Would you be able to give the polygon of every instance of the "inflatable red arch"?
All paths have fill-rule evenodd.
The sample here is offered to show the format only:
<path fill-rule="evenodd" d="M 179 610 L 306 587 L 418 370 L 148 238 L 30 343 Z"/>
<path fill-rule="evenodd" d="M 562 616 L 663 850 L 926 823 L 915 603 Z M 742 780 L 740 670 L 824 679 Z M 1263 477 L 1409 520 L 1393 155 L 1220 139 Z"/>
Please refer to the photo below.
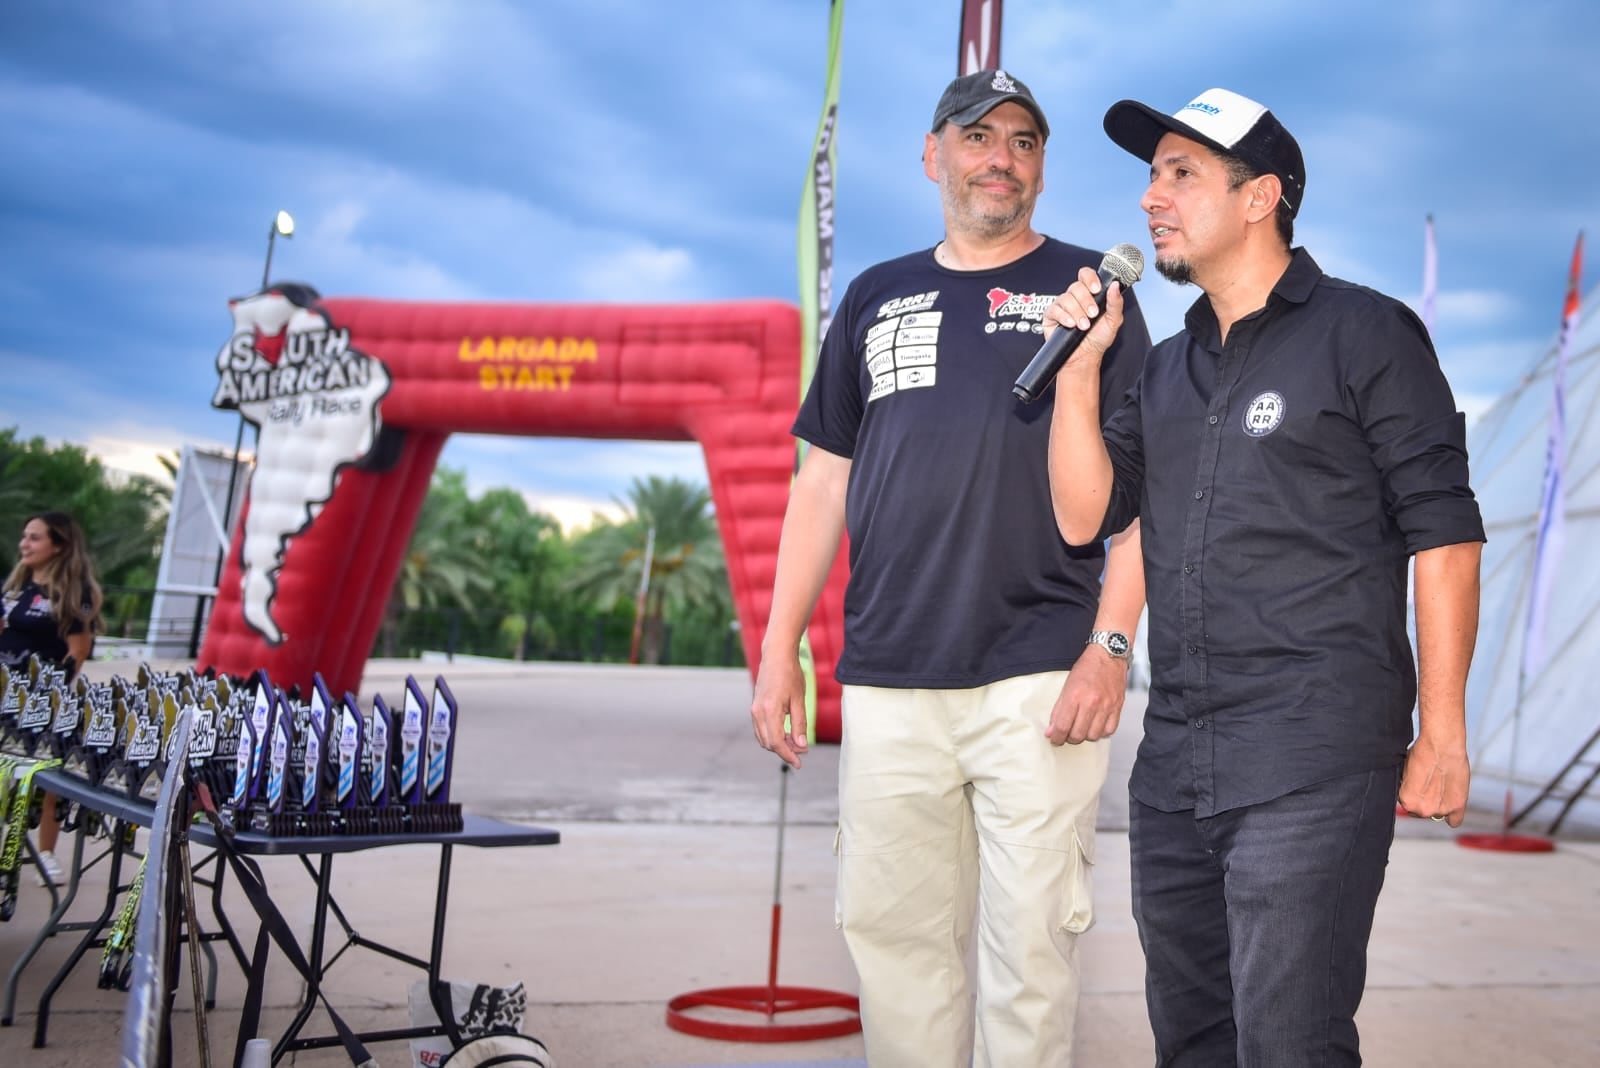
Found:
<path fill-rule="evenodd" d="M 235 408 L 260 427 L 256 466 L 198 662 L 241 676 L 262 667 L 283 684 L 306 684 L 319 671 L 335 693 L 356 690 L 443 445 L 451 433 L 699 441 L 704 454 L 747 662 L 754 672 L 769 610 L 779 537 L 795 456 L 789 429 L 797 406 L 801 336 L 798 309 L 777 301 L 648 306 L 423 303 L 319 296 L 309 287 L 285 283 L 232 303 L 236 331 L 218 355 L 217 407 Z M 841 551 L 809 629 L 817 671 L 817 738 L 839 739 L 839 689 L 832 673 L 842 639 L 846 553 Z"/>

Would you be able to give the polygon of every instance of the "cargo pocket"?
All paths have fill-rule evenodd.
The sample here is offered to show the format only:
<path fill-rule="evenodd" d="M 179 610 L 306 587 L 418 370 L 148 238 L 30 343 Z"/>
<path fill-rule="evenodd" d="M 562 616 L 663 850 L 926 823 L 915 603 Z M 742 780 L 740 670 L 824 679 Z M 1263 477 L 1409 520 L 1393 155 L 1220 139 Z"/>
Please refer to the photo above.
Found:
<path fill-rule="evenodd" d="M 843 877 L 841 860 L 842 826 L 836 826 L 833 846 L 836 868 L 836 884 L 834 926 L 836 930 L 842 930 L 843 923 L 842 890 Z"/>
<path fill-rule="evenodd" d="M 1065 880 L 1063 910 L 1059 930 L 1074 934 L 1082 934 L 1092 927 L 1095 919 L 1093 901 L 1094 832 L 1091 828 L 1087 833 L 1075 826 L 1068 864 L 1070 869 Z"/>

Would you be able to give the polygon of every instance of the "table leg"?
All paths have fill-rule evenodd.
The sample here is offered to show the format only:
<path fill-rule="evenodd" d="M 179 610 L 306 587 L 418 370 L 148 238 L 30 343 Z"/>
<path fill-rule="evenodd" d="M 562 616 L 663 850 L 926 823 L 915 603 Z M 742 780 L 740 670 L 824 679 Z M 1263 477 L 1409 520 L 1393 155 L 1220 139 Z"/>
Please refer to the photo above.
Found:
<path fill-rule="evenodd" d="M 81 826 L 75 835 L 68 885 L 65 894 L 57 899 L 52 913 L 32 941 L 19 957 L 10 970 L 4 992 L 3 1014 L 0 1014 L 0 1026 L 9 1027 L 13 1024 L 16 988 L 22 972 L 31 961 L 46 940 L 56 933 L 62 919 L 75 899 L 81 876 L 85 832 Z"/>
<path fill-rule="evenodd" d="M 316 902 L 314 907 L 312 936 L 307 957 L 309 966 L 304 1000 L 295 1017 L 275 1045 L 272 1058 L 274 1063 L 288 1050 L 314 1009 L 320 990 L 320 982 L 323 972 L 322 962 L 331 889 L 332 854 L 322 854 L 318 865 Z"/>
<path fill-rule="evenodd" d="M 211 893 L 211 908 L 220 932 L 229 945 L 241 969 L 249 969 L 250 962 L 225 911 L 222 900 L 224 880 L 227 867 L 221 851 L 212 853 L 210 858 L 202 862 L 201 867 L 208 863 L 216 862 L 216 873 L 210 883 Z M 259 870 L 246 858 L 241 858 L 245 864 L 250 864 L 259 879 Z"/>
<path fill-rule="evenodd" d="M 33 1044 L 34 1048 L 44 1048 L 46 1041 L 50 1001 L 77 963 L 93 944 L 98 935 L 115 911 L 120 882 L 121 862 L 124 851 L 125 829 L 123 821 L 116 821 L 113 831 L 106 903 L 99 917 L 90 924 L 83 938 L 75 948 L 44 990 L 39 1003 Z M 81 857 L 75 846 L 74 868 L 78 868 Z"/>
<path fill-rule="evenodd" d="M 437 889 L 433 932 L 428 971 L 429 983 L 438 983 L 440 975 L 445 934 L 448 890 L 453 846 L 447 843 L 441 846 L 441 856 Z"/>
<path fill-rule="evenodd" d="M 27 864 L 22 866 L 24 871 L 28 865 L 33 866 L 36 871 L 43 879 L 45 887 L 51 898 L 53 911 L 59 907 L 60 901 L 60 895 L 55 884 L 45 871 L 39 852 L 32 842 L 24 835 L 22 842 L 27 859 Z"/>

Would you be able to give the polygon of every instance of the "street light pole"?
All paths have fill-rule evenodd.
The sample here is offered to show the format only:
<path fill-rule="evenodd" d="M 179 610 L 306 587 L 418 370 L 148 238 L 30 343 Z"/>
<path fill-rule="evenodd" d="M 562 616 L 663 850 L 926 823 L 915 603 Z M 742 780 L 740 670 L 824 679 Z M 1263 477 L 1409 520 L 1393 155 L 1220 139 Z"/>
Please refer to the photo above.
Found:
<path fill-rule="evenodd" d="M 648 529 L 640 583 L 636 598 L 634 623 L 629 658 L 630 665 L 636 665 L 639 661 L 643 625 L 653 562 L 653 551 L 656 529 L 653 523 Z"/>
<path fill-rule="evenodd" d="M 268 287 L 275 239 L 280 233 L 287 238 L 293 238 L 295 226 L 293 217 L 286 210 L 278 210 L 270 228 L 261 286 L 264 291 Z M 238 465 L 245 425 L 245 420 L 241 412 L 234 446 L 224 513 L 225 531 L 231 541 L 233 518 L 233 506 L 236 489 Z M 218 560 L 215 582 L 219 581 L 226 553 L 226 544 Z"/>
<path fill-rule="evenodd" d="M 294 230 L 294 221 L 291 215 L 286 211 L 280 210 L 276 215 L 269 230 L 269 238 L 261 285 L 262 290 L 268 287 L 275 238 L 280 233 L 287 238 L 292 238 Z"/>

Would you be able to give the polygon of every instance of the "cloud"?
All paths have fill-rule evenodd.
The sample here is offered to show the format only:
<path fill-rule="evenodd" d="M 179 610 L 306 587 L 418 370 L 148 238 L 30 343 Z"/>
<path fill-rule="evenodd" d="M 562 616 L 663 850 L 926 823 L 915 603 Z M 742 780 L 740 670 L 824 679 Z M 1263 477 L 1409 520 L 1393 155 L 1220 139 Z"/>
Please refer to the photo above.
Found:
<path fill-rule="evenodd" d="M 1441 364 L 1454 390 L 1496 395 L 1508 391 L 1530 373 L 1549 348 L 1549 339 L 1507 338 L 1508 339 L 1455 343 L 1447 339 L 1436 342 Z"/>
<path fill-rule="evenodd" d="M 580 5 L 291 0 L 256 8 L 184 0 L 22 5 L 8 21 L 0 100 L 9 164 L 0 174 L 0 215 L 9 253 L 0 268 L 0 358 L 14 387 L 2 401 L 25 430 L 88 442 L 95 434 L 170 449 L 193 437 L 231 446 L 234 417 L 208 410 L 211 359 L 227 334 L 226 300 L 256 287 L 271 213 L 291 209 L 301 230 L 275 245 L 274 276 L 308 281 L 327 294 L 434 300 L 673 301 L 795 296 L 794 240 L 800 185 L 821 102 L 827 7 L 805 0 L 717 6 L 714 26 L 671 5 L 605 0 Z M 1422 217 L 1436 214 L 1441 250 L 1440 349 L 1447 372 L 1466 402 L 1504 389 L 1549 345 L 1574 232 L 1600 219 L 1589 105 L 1600 90 L 1600 66 L 1587 62 L 1600 9 L 1571 0 L 1500 10 L 1436 1 L 1411 6 L 1362 0 L 1332 8 L 1152 0 L 1132 22 L 1119 10 L 1016 4 L 1007 13 L 1004 62 L 1036 91 L 1055 127 L 1037 226 L 1092 249 L 1143 236 L 1141 164 L 1108 142 L 1098 127 L 1106 105 L 1124 96 L 1174 108 L 1217 81 L 1269 102 L 1306 144 L 1311 184 L 1298 236 L 1330 273 L 1414 300 L 1421 275 Z M 851 5 L 845 28 L 839 126 L 838 275 L 842 283 L 870 263 L 934 244 L 942 231 L 937 196 L 917 161 L 932 104 L 951 72 L 950 24 L 904 2 Z M 694 444 L 507 440 L 507 453 L 475 446 L 466 454 L 476 486 L 509 483 L 552 500 L 605 503 L 639 473 L 706 478 Z M 1155 337 L 1173 334 L 1198 293 L 1151 276 L 1138 290 Z M 1511 151 L 1468 149 L 1485 129 L 1516 129 Z"/>
<path fill-rule="evenodd" d="M 455 435 L 449 440 L 439 465 L 466 470 L 469 490 L 475 497 L 493 488 L 509 488 L 521 493 L 530 504 L 554 516 L 569 530 L 587 526 L 592 520 L 592 512 L 615 519 L 622 511 L 617 502 L 625 502 L 631 482 L 656 476 L 707 485 L 708 477 L 701 448 L 697 443 L 469 435 Z"/>
<path fill-rule="evenodd" d="M 351 92 L 402 102 L 426 101 L 446 86 L 454 66 L 455 49 L 502 39 L 493 28 L 505 25 L 508 15 L 504 5 L 478 0 L 469 19 L 454 5 L 389 3 L 378 0 L 348 0 L 334 4 L 300 0 L 280 0 L 269 6 L 219 7 L 204 0 L 126 0 L 109 9 L 94 8 L 94 15 L 132 46 L 165 56 L 189 72 L 205 67 L 207 75 L 244 91 L 269 86 L 284 98 L 318 101 Z M 248 48 L 250 63 L 217 62 Z"/>
<path fill-rule="evenodd" d="M 1520 302 L 1514 294 L 1497 290 L 1473 289 L 1469 290 L 1439 290 L 1435 302 L 1435 329 L 1441 331 L 1455 328 L 1509 325 L 1520 311 Z M 1406 297 L 1404 301 L 1420 315 L 1422 310 L 1422 295 L 1419 291 Z"/>
<path fill-rule="evenodd" d="M 543 513 L 555 519 L 565 534 L 570 536 L 593 527 L 600 520 L 615 522 L 621 521 L 625 515 L 625 511 L 612 502 L 586 498 L 524 492 L 522 495 L 530 510 Z"/>
<path fill-rule="evenodd" d="M 176 457 L 185 443 L 231 455 L 234 439 L 198 433 L 194 426 L 150 421 L 118 409 L 114 403 L 103 400 L 101 404 L 76 405 L 69 409 L 31 409 L 24 423 L 19 412 L 0 407 L 0 426 L 23 425 L 22 437 L 42 437 L 53 446 L 72 444 L 80 446 L 112 470 L 150 476 L 167 483 L 170 479 L 158 458 L 162 456 Z M 247 436 L 243 455 L 249 455 Z"/>
<path fill-rule="evenodd" d="M 694 259 L 687 250 L 640 246 L 621 249 L 613 254 L 595 256 L 579 268 L 578 277 L 582 295 L 598 300 L 625 300 L 645 302 L 665 302 L 692 296 L 705 297 L 704 291 L 697 291 Z"/>

